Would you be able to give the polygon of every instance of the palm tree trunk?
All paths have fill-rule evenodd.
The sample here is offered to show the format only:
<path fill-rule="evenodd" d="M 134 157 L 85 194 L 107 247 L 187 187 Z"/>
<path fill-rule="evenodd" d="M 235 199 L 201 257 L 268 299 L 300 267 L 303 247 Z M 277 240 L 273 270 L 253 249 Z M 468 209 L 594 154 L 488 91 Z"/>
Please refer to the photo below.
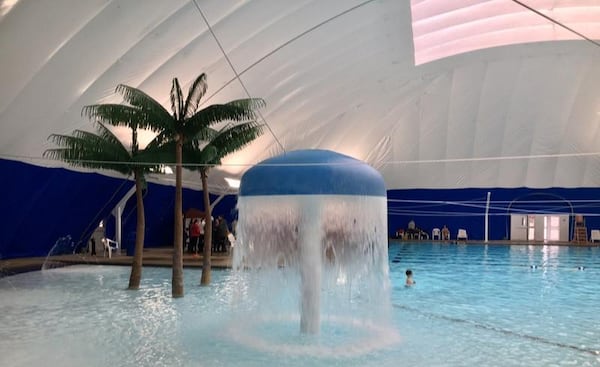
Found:
<path fill-rule="evenodd" d="M 212 220 L 211 218 L 212 214 L 207 179 L 207 174 L 206 170 L 201 170 L 201 176 L 205 213 L 205 237 L 203 255 L 203 262 L 201 280 L 201 285 L 210 285 L 211 279 L 211 268 L 212 234 Z"/>
<path fill-rule="evenodd" d="M 178 136 L 176 142 L 176 187 L 174 217 L 174 245 L 173 254 L 172 277 L 172 297 L 177 298 L 184 296 L 183 277 L 183 226 L 182 193 L 182 154 L 183 136 Z"/>
<path fill-rule="evenodd" d="M 143 261 L 143 253 L 145 234 L 145 218 L 142 188 L 142 175 L 139 169 L 135 169 L 134 174 L 135 178 L 136 192 L 137 216 L 135 251 L 130 276 L 128 289 L 133 290 L 139 289 L 141 280 Z"/>

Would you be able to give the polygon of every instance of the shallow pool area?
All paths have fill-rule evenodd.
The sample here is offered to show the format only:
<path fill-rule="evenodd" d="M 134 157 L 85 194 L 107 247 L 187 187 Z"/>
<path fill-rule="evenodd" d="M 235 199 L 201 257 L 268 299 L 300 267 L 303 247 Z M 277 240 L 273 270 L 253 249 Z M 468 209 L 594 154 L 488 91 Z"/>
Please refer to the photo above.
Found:
<path fill-rule="evenodd" d="M 214 271 L 211 287 L 199 287 L 200 269 L 185 269 L 185 298 L 171 299 L 170 268 L 145 268 L 140 291 L 126 291 L 130 268 L 126 267 L 100 266 L 73 266 L 0 278 L 2 325 L 0 329 L 0 365 L 5 366 L 258 366 L 271 365 L 304 366 L 540 366 L 564 365 L 600 366 L 600 249 L 550 246 L 504 246 L 424 244 L 390 244 L 391 314 L 386 324 L 379 324 L 370 317 L 328 311 L 323 316 L 323 326 L 319 335 L 305 335 L 298 332 L 298 315 L 256 311 L 256 301 L 245 296 L 248 277 L 228 270 Z M 404 271 L 413 269 L 416 285 L 406 289 Z M 292 297 L 271 302 L 293 302 Z"/>

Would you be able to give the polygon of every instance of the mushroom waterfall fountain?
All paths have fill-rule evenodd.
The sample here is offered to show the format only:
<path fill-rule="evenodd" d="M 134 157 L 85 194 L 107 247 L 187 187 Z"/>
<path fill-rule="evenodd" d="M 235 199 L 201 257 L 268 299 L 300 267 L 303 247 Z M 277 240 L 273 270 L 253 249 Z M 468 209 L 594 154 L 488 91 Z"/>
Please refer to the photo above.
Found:
<path fill-rule="evenodd" d="M 296 150 L 266 160 L 246 171 L 241 180 L 238 202 L 237 238 L 233 253 L 233 264 L 236 271 L 247 275 L 243 288 L 245 297 L 255 300 L 255 311 L 249 319 L 255 319 L 266 314 L 268 318 L 299 323 L 300 335 L 309 336 L 325 333 L 327 328 L 338 329 L 327 334 L 346 334 L 349 329 L 358 329 L 356 334 L 365 337 L 374 336 L 376 340 L 370 346 L 363 340 L 354 347 L 354 352 L 366 352 L 397 342 L 396 331 L 388 329 L 391 305 L 387 241 L 387 202 L 385 185 L 381 176 L 375 169 L 363 162 L 335 152 L 324 150 Z M 347 349 L 340 353 L 348 354 Z"/>

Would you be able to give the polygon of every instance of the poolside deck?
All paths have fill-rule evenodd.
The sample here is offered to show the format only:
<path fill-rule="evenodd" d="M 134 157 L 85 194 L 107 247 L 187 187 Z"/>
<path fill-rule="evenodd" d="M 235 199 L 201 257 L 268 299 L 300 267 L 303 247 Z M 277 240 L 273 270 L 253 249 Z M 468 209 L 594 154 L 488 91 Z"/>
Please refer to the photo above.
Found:
<path fill-rule="evenodd" d="M 133 257 L 121 254 L 113 254 L 112 258 L 104 257 L 101 252 L 96 256 L 91 256 L 88 254 L 79 254 L 29 258 L 21 258 L 4 260 L 0 260 L 0 277 L 12 275 L 24 272 L 40 270 L 46 261 L 52 266 L 63 266 L 79 264 L 98 265 L 112 265 L 131 266 Z M 144 249 L 143 266 L 172 267 L 172 248 L 152 248 L 150 249 Z M 231 256 L 227 254 L 218 253 L 211 256 L 211 266 L 214 268 L 227 268 L 231 267 Z M 184 267 L 202 267 L 203 258 L 202 255 L 195 257 L 186 253 L 183 258 L 183 263 Z"/>
<path fill-rule="evenodd" d="M 133 257 L 122 254 L 114 254 L 111 259 L 100 254 L 96 256 L 91 256 L 87 254 L 80 254 L 53 256 L 49 257 L 22 258 L 3 260 L 0 259 L 0 278 L 6 276 L 12 275 L 24 272 L 40 270 L 47 260 L 53 266 L 64 266 L 77 264 L 112 265 L 131 266 Z M 144 249 L 144 255 L 143 262 L 144 266 L 172 267 L 172 248 L 152 248 L 150 249 Z M 599 247 L 600 243 L 551 242 L 553 243 L 535 242 L 495 241 L 489 241 L 487 245 L 501 245 L 552 246 L 589 247 Z M 231 256 L 227 254 L 218 253 L 211 256 L 211 266 L 214 268 L 231 268 Z M 195 257 L 186 253 L 183 259 L 184 267 L 196 267 L 201 268 L 203 260 L 202 255 Z M 456 240 L 446 241 L 416 240 L 410 240 L 390 239 L 388 243 L 424 243 L 455 244 Z M 484 241 L 476 241 L 460 241 L 461 244 L 467 244 L 480 245 Z"/>

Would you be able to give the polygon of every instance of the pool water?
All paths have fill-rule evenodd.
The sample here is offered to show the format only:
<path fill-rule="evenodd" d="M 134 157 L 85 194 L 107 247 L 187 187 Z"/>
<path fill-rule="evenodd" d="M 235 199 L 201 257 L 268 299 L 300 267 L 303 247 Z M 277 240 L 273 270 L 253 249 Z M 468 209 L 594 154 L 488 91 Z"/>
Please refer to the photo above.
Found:
<path fill-rule="evenodd" d="M 397 245 L 390 248 L 390 272 L 395 289 L 392 294 L 392 301 L 397 310 L 398 325 L 404 338 L 402 357 L 416 365 L 457 366 L 493 365 L 498 366 L 542 366 L 561 365 L 600 366 L 600 281 L 600 253 L 598 248 L 543 246 L 486 246 L 430 244 L 426 245 Z M 409 289 L 403 288 L 404 270 L 412 268 L 417 285 Z"/>
<path fill-rule="evenodd" d="M 129 275 L 129 267 L 75 266 L 22 274 L 0 279 L 0 305 L 2 325 L 0 329 L 0 366 L 276 366 L 551 366 L 600 366 L 600 248 L 413 244 L 391 244 L 389 250 L 392 316 L 388 325 L 373 325 L 347 316 L 325 315 L 322 322 L 329 324 L 320 335 L 300 335 L 297 329 L 297 315 L 247 314 L 243 310 L 257 310 L 245 304 L 259 301 L 244 298 L 245 279 L 229 271 L 214 271 L 211 287 L 198 287 L 201 269 L 184 269 L 186 297 L 171 299 L 170 268 L 144 268 L 142 290 L 125 291 Z M 408 268 L 413 269 L 416 285 L 406 289 L 404 272 Z"/>

